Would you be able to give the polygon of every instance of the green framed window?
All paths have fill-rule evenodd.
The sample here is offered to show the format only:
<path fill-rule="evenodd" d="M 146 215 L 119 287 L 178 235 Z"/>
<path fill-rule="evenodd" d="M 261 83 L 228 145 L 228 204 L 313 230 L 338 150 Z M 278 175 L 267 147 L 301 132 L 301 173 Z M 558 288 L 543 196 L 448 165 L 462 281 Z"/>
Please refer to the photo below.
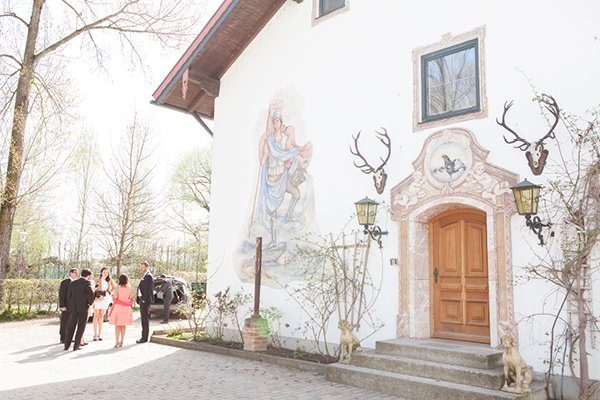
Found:
<path fill-rule="evenodd" d="M 326 15 L 332 12 L 344 7 L 345 5 L 345 0 L 319 0 L 319 17 Z"/>
<path fill-rule="evenodd" d="M 421 56 L 421 78 L 422 122 L 432 121 L 464 114 L 480 111 L 481 107 L 479 73 L 479 59 L 478 40 L 474 39 L 451 47 Z"/>

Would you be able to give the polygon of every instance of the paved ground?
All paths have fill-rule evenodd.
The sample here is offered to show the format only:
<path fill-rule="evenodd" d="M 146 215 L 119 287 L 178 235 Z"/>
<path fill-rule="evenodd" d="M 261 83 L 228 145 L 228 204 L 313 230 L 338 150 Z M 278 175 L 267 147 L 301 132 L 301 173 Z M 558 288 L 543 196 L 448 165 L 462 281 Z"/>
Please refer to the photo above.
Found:
<path fill-rule="evenodd" d="M 124 399 L 133 400 L 202 398 L 207 399 L 278 399 L 303 400 L 307 399 L 372 400 L 395 399 L 394 397 L 329 382 L 321 375 L 278 366 L 208 353 L 173 348 L 150 343 L 134 344 L 140 333 L 139 321 L 135 322 L 128 330 L 123 349 L 113 349 L 113 328 L 107 324 L 103 342 L 92 342 L 77 352 L 63 350 L 62 345 L 58 344 L 58 324 L 54 319 L 16 323 L 0 324 L 0 400 L 36 399 L 113 400 Z M 88 324 L 86 338 L 91 339 L 92 325 Z M 151 330 L 159 325 L 153 320 Z"/>

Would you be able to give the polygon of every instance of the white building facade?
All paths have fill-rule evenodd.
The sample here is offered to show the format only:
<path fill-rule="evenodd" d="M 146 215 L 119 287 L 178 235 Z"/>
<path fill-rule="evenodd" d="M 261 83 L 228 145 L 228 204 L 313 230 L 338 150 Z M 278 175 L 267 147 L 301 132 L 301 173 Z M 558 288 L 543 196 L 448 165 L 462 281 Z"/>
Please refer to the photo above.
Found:
<path fill-rule="evenodd" d="M 305 315 L 281 285 L 300 286 L 305 272 L 295 259 L 294 248 L 305 235 L 335 235 L 361 229 L 356 220 L 348 222 L 355 212 L 354 202 L 367 196 L 381 203 L 375 223 L 390 233 L 382 238 L 382 249 L 370 246 L 368 267 L 381 290 L 373 310 L 384 326 L 362 343 L 369 348 L 378 340 L 400 337 L 423 338 L 435 337 L 485 343 L 497 349 L 501 335 L 516 335 L 522 356 L 538 372 L 545 372 L 548 353 L 548 334 L 563 295 L 551 283 L 531 278 L 526 268 L 560 245 L 560 231 L 551 239 L 549 230 L 543 231 L 547 244 L 543 247 L 518 214 L 510 187 L 525 178 L 543 186 L 550 180 L 559 153 L 555 141 L 566 142 L 561 124 L 556 129 L 556 140 L 546 140 L 549 156 L 543 174 L 534 177 L 523 152 L 502 140 L 511 135 L 495 121 L 502 116 L 505 101 L 515 102 L 506 117 L 507 123 L 531 142 L 540 138 L 550 129 L 533 98 L 537 92 L 551 94 L 562 108 L 579 115 L 597 104 L 600 91 L 600 31 L 593 15 L 600 14 L 600 5 L 593 2 L 528 1 L 478 2 L 462 0 L 413 2 L 352 0 L 338 1 L 308 0 L 281 2 L 219 76 L 210 76 L 220 83 L 211 112 L 197 113 L 214 118 L 213 167 L 207 283 L 209 295 L 225 289 L 253 293 L 254 237 L 263 236 L 263 281 L 261 307 L 277 307 L 283 316 L 282 336 L 300 338 Z M 381 194 L 376 190 L 371 174 L 365 174 L 353 164 L 365 162 L 349 152 L 359 131 L 358 149 L 375 170 L 387 156 L 387 148 L 375 132 L 386 132 L 391 143 L 389 157 L 384 167 L 387 177 Z M 600 379 L 600 354 L 598 332 L 591 327 L 588 340 L 591 379 Z M 209 24 L 214 36 L 220 34 L 237 6 L 235 1 L 226 1 Z M 594 314 L 600 314 L 600 280 L 596 276 L 590 289 Z M 338 342 L 337 320 L 326 334 L 330 342 Z M 180 74 L 171 77 L 175 84 L 161 91 L 178 90 Z M 206 28 L 197 45 L 212 34 Z M 191 66 L 182 61 L 176 74 Z M 208 96 L 191 94 L 182 97 L 204 99 Z M 193 59 L 193 46 L 186 54 Z M 548 220 L 540 207 L 540 218 Z"/>

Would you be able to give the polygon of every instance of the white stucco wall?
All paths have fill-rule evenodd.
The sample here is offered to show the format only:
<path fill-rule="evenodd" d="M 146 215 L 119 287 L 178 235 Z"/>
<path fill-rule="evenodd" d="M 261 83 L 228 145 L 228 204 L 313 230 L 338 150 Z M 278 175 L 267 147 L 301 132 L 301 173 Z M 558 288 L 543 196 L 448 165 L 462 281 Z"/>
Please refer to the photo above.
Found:
<path fill-rule="evenodd" d="M 514 100 L 515 104 L 509 115 L 510 123 L 530 139 L 534 139 L 548 129 L 532 99 L 531 83 L 541 92 L 552 94 L 562 107 L 578 115 L 597 103 L 600 90 L 600 42 L 595 38 L 600 32 L 595 16 L 600 13 L 600 4 L 590 1 L 572 3 L 561 1 L 506 1 L 498 2 L 454 1 L 400 2 L 396 0 L 351 0 L 349 11 L 312 26 L 312 0 L 300 3 L 287 2 L 221 79 L 221 90 L 216 106 L 209 253 L 208 290 L 210 295 L 229 286 L 235 291 L 242 287 L 252 293 L 252 285 L 241 283 L 233 269 L 233 256 L 247 222 L 254 197 L 258 171 L 258 143 L 264 114 L 275 92 L 287 89 L 296 91 L 304 100 L 303 108 L 295 110 L 303 117 L 305 132 L 298 139 L 299 143 L 313 142 L 314 152 L 309 170 L 314 182 L 316 219 L 322 233 L 338 233 L 354 210 L 353 202 L 367 196 L 389 204 L 390 189 L 413 171 L 411 163 L 418 155 L 427 136 L 441 127 L 413 132 L 413 49 L 438 42 L 445 33 L 456 35 L 485 25 L 488 117 L 452 124 L 472 131 L 481 145 L 490 151 L 488 161 L 543 185 L 549 174 L 533 178 L 523 153 L 502 142 L 503 130 L 495 122 L 506 100 Z M 393 153 L 386 169 L 389 176 L 385 193 L 376 194 L 370 177 L 354 168 L 348 148 L 353 134 L 360 130 L 369 132 L 381 126 L 387 127 L 392 139 Z M 371 347 L 376 340 L 395 337 L 398 299 L 398 267 L 389 265 L 389 259 L 399 257 L 397 225 L 382 211 L 378 217 L 379 225 L 391 232 L 383 241 L 384 277 L 378 312 L 386 326 L 365 343 Z M 522 355 L 537 371 L 543 371 L 549 318 L 537 318 L 532 321 L 523 320 L 518 327 Z M 515 285 L 514 295 L 516 320 L 531 314 L 551 311 L 557 306 L 555 298 L 547 295 L 552 288 L 541 281 Z M 524 226 L 524 218 L 515 215 L 512 219 L 513 272 L 516 278 L 522 275 L 522 266 L 536 259 L 531 251 L 540 251 L 536 238 Z M 282 290 L 262 287 L 262 305 L 279 307 L 290 327 L 281 333 L 288 337 L 301 322 L 300 312 Z M 593 378 L 600 379 L 600 345 L 591 350 L 590 369 Z M 329 340 L 337 340 L 338 332 L 333 323 Z M 550 159 L 558 153 L 550 146 Z M 372 141 L 374 151 L 382 144 Z M 371 259 L 379 262 L 378 252 Z M 596 290 L 596 299 L 600 301 L 600 291 Z"/>

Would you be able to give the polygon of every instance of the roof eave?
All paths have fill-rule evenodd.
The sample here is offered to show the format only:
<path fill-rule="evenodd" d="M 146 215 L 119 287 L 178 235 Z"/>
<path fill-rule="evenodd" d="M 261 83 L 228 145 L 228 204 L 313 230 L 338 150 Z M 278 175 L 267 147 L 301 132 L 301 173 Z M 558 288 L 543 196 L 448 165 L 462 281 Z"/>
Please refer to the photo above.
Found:
<path fill-rule="evenodd" d="M 240 0 L 225 0 L 211 18 L 200 33 L 197 36 L 166 77 L 152 95 L 154 104 L 161 105 L 175 84 L 182 76 L 185 71 L 190 65 L 212 36 L 223 23 L 229 14 Z"/>

